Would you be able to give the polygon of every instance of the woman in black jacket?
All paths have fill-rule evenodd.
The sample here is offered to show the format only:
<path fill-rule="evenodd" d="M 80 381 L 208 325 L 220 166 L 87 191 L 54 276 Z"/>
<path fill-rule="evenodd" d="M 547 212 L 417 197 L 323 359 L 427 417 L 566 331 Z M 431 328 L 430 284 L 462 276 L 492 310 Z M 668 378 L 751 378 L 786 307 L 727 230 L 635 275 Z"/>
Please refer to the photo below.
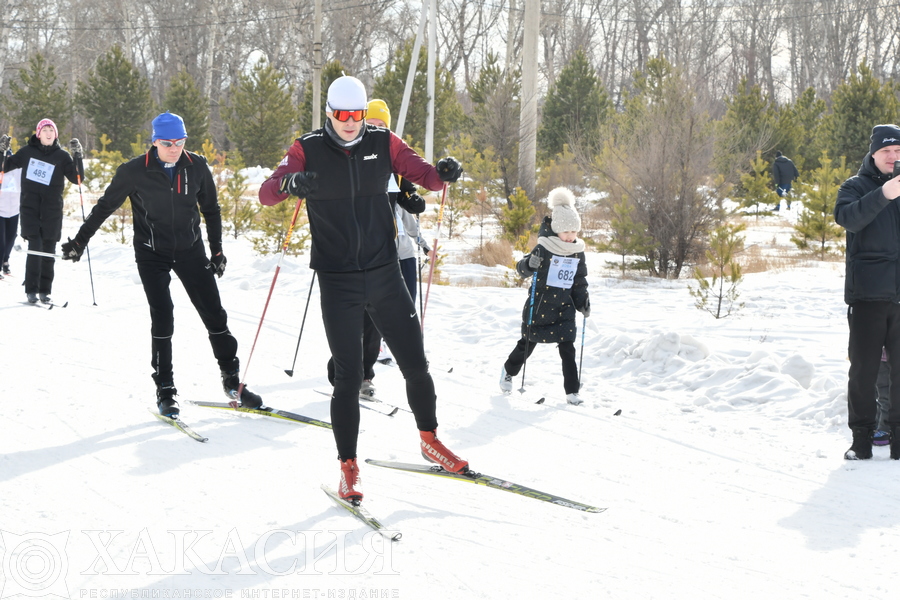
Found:
<path fill-rule="evenodd" d="M 5 161 L 4 173 L 22 167 L 20 217 L 21 236 L 28 242 L 29 251 L 53 254 L 61 237 L 63 206 L 64 177 L 77 185 L 77 168 L 70 154 L 59 145 L 57 127 L 51 119 L 43 119 L 38 124 L 35 132 L 26 145 Z M 29 304 L 37 303 L 39 296 L 42 303 L 49 303 L 54 275 L 54 258 L 31 254 L 27 257 L 24 284 Z M 0 148 L 8 147 L 9 137 L 0 140 Z"/>

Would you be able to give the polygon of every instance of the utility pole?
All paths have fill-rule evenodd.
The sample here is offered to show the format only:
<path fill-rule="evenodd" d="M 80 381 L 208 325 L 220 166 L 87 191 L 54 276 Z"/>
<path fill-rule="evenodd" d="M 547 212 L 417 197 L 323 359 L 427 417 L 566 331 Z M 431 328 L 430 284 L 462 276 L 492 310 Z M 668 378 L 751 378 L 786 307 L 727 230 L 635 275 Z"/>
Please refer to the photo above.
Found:
<path fill-rule="evenodd" d="M 431 164 L 433 161 L 435 94 L 435 69 L 436 35 L 437 0 L 431 0 L 428 42 L 427 71 L 427 91 L 428 95 L 426 129 L 425 140 L 425 160 Z"/>
<path fill-rule="evenodd" d="M 540 22 L 540 0 L 525 0 L 522 69 L 522 94 L 520 118 L 518 176 L 518 184 L 526 193 L 530 201 L 534 201 L 536 182 L 536 145 L 537 123 L 537 91 L 536 87 L 538 64 L 537 53 Z"/>
<path fill-rule="evenodd" d="M 322 0 L 315 0 L 314 9 L 314 32 L 313 55 L 313 95 L 311 108 L 312 118 L 312 129 L 315 130 L 321 127 L 321 77 L 323 65 L 322 62 L 322 44 L 321 39 L 322 17 Z"/>

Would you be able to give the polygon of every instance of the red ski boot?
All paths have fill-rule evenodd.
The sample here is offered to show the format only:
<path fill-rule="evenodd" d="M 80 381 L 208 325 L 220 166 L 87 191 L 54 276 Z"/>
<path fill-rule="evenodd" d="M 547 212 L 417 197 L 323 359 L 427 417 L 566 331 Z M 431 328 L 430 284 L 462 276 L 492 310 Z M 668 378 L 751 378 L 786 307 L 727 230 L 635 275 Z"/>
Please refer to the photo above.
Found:
<path fill-rule="evenodd" d="M 436 431 L 420 431 L 421 445 L 422 454 L 425 459 L 440 466 L 447 471 L 454 473 L 465 473 L 468 469 L 468 462 L 458 457 L 452 452 L 437 438 Z"/>
<path fill-rule="evenodd" d="M 354 504 L 359 504 L 363 498 L 363 494 L 361 490 L 361 480 L 359 474 L 359 468 L 357 464 L 357 458 L 345 460 L 341 460 L 341 476 L 338 491 L 340 497 Z"/>

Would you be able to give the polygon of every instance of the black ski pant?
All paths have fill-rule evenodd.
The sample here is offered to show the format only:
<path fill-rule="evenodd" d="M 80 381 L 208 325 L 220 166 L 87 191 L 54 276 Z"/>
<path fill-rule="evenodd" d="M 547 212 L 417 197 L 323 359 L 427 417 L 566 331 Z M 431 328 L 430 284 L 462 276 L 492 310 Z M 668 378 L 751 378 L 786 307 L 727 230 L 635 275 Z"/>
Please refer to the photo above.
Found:
<path fill-rule="evenodd" d="M 227 325 L 227 315 L 221 304 L 220 297 L 214 273 L 206 267 L 209 262 L 202 245 L 197 244 L 189 250 L 169 257 L 144 249 L 136 248 L 136 260 L 143 287 L 149 304 L 151 320 L 152 352 L 151 365 L 154 371 L 153 377 L 157 385 L 174 383 L 172 359 L 172 337 L 174 333 L 174 307 L 170 293 L 171 271 L 177 275 L 207 330 L 213 353 L 221 370 L 231 372 L 240 367 L 237 358 L 237 341 L 230 332 Z"/>
<path fill-rule="evenodd" d="M 863 427 L 873 431 L 876 427 L 877 409 L 875 389 L 882 356 L 882 348 L 886 348 L 890 371 L 890 410 L 886 420 L 889 427 L 900 427 L 900 305 L 887 301 L 872 302 L 858 302 L 848 307 L 849 340 L 848 351 L 850 362 L 848 381 L 848 424 L 850 428 Z"/>
<path fill-rule="evenodd" d="M 0 217 L 0 263 L 8 263 L 12 249 L 13 249 L 17 232 L 19 219 L 18 214 L 10 217 Z"/>
<path fill-rule="evenodd" d="M 320 296 L 325 332 L 334 361 L 335 372 L 331 411 L 334 436 L 340 458 L 344 460 L 357 457 L 357 441 L 359 429 L 359 389 L 363 379 L 363 332 L 367 313 L 388 344 L 406 382 L 407 399 L 420 431 L 436 430 L 436 399 L 433 381 L 429 373 L 419 319 L 401 274 L 398 261 L 365 271 L 341 272 L 317 272 L 320 284 Z"/>
<path fill-rule="evenodd" d="M 574 342 L 559 342 L 558 350 L 562 363 L 562 371 L 564 379 L 565 394 L 577 393 L 580 387 Z M 518 374 L 528 357 L 530 357 L 538 343 L 533 341 L 527 342 L 524 336 L 519 339 L 504 365 L 507 374 L 514 376 Z"/>
<path fill-rule="evenodd" d="M 49 295 L 52 291 L 52 283 L 54 278 L 55 258 L 29 254 L 26 259 L 24 285 L 26 293 L 43 294 Z M 51 254 L 55 253 L 57 240 L 43 239 L 37 235 L 27 238 L 28 250 Z"/>

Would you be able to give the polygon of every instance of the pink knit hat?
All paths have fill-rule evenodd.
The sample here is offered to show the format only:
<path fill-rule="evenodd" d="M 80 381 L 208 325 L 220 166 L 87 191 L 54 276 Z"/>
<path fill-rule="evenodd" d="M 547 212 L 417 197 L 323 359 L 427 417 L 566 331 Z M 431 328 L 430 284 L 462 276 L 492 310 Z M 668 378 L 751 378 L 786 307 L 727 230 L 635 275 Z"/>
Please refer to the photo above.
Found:
<path fill-rule="evenodd" d="M 44 127 L 48 126 L 52 127 L 55 133 L 55 137 L 58 138 L 58 128 L 52 120 L 48 119 L 42 119 L 37 125 L 35 135 L 39 136 L 41 131 Z"/>

